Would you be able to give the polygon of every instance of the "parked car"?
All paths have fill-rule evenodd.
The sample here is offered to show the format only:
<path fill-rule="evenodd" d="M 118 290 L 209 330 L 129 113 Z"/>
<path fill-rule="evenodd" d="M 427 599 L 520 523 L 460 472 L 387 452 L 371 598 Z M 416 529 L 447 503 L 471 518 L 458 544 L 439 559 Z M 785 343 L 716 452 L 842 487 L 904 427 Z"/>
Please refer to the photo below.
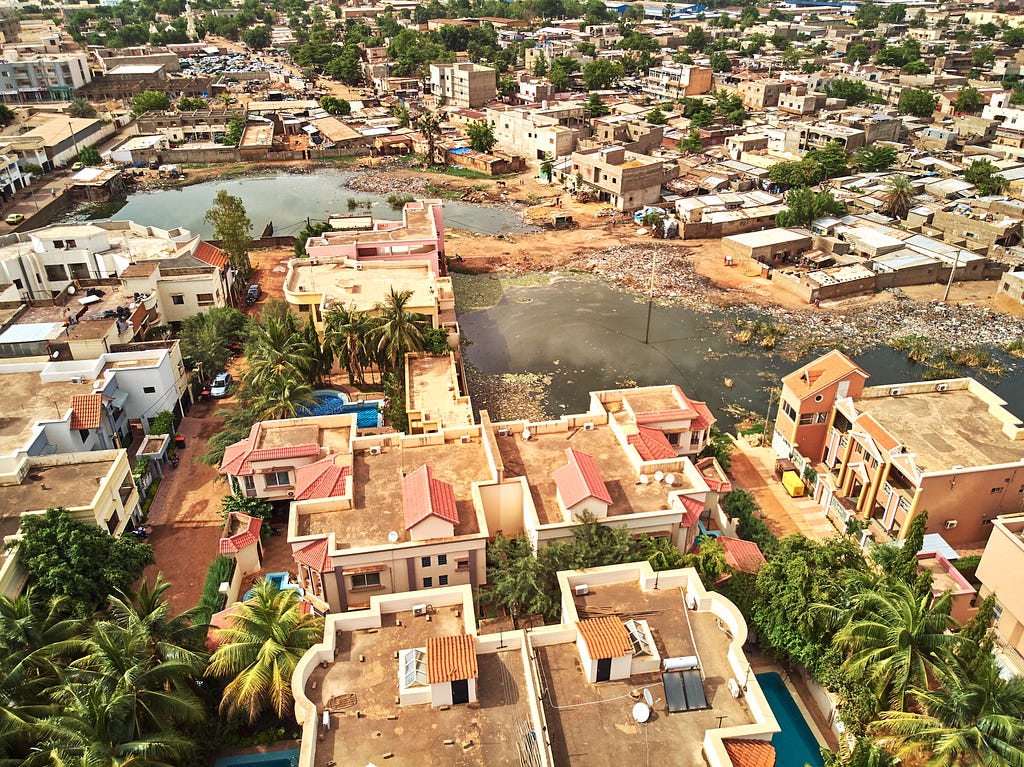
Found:
<path fill-rule="evenodd" d="M 261 290 L 258 284 L 252 284 L 248 286 L 246 297 L 246 303 L 251 305 L 255 303 L 259 298 L 261 294 Z"/>
<path fill-rule="evenodd" d="M 25 218 L 23 214 L 17 213 L 11 213 L 5 218 L 6 223 L 10 225 L 14 225 L 22 222 Z"/>
<path fill-rule="evenodd" d="M 209 387 L 209 393 L 212 398 L 221 398 L 226 396 L 232 382 L 232 377 L 230 373 L 226 372 L 221 372 L 213 379 Z"/>
<path fill-rule="evenodd" d="M 85 164 L 82 162 L 76 162 L 71 166 L 71 170 L 75 172 L 79 171 L 85 168 Z"/>

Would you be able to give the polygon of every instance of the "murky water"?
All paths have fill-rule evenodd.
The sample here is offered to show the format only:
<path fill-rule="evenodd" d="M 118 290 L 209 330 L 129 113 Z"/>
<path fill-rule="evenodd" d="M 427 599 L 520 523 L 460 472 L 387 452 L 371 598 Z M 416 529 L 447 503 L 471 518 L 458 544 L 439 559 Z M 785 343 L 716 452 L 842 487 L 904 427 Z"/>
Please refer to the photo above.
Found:
<path fill-rule="evenodd" d="M 367 208 L 349 209 L 348 200 L 369 204 L 369 211 L 377 219 L 398 220 L 402 212 L 388 204 L 385 196 L 348 189 L 343 184 L 358 172 L 322 169 L 305 175 L 278 172 L 210 181 L 181 188 L 146 191 L 130 195 L 126 205 L 109 217 L 118 220 L 132 220 L 141 224 L 164 228 L 183 227 L 206 237 L 213 233 L 203 217 L 221 188 L 242 199 L 256 235 L 268 222 L 273 221 L 275 235 L 295 234 L 305 225 L 306 219 L 323 220 L 332 215 L 364 214 Z M 444 201 L 446 226 L 478 233 L 489 234 L 535 231 L 534 227 L 527 226 L 514 208 L 507 206 L 483 205 L 454 201 Z"/>
<path fill-rule="evenodd" d="M 631 380 L 641 385 L 678 384 L 690 396 L 707 402 L 725 429 L 733 427 L 736 419 L 724 409 L 731 404 L 764 415 L 768 406 L 768 387 L 803 363 L 732 342 L 716 323 L 734 318 L 722 312 L 703 314 L 679 306 L 652 307 L 649 344 L 645 344 L 648 303 L 597 280 L 559 279 L 545 286 L 511 286 L 494 307 L 461 314 L 459 321 L 463 335 L 471 341 L 465 348 L 468 361 L 485 373 L 531 372 L 550 376 L 549 410 L 554 414 L 583 412 L 589 405 L 589 391 L 618 387 Z M 855 356 L 858 363 L 871 373 L 870 386 L 918 380 L 924 372 L 898 352 L 886 347 L 877 347 Z M 978 376 L 1005 400 L 1014 413 L 1024 413 L 1024 375 L 1018 371 L 997 380 Z M 725 387 L 726 378 L 733 380 L 732 388 Z"/>

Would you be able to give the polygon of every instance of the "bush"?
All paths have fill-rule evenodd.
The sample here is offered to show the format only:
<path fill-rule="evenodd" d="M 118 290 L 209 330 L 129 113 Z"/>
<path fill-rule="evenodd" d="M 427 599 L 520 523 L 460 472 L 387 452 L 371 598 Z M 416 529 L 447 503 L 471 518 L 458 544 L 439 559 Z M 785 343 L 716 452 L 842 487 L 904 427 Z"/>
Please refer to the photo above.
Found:
<path fill-rule="evenodd" d="M 744 490 L 736 490 L 727 494 L 722 501 L 722 507 L 728 517 L 738 519 L 737 533 L 740 538 L 756 543 L 766 556 L 770 556 L 776 549 L 778 545 L 778 540 L 761 517 L 761 511 L 752 494 Z"/>
<path fill-rule="evenodd" d="M 155 477 L 147 489 L 145 494 L 140 503 L 140 509 L 143 519 L 147 518 L 150 509 L 155 497 L 158 488 L 162 480 L 162 477 Z"/>
<path fill-rule="evenodd" d="M 977 582 L 976 571 L 981 559 L 981 555 L 968 555 L 960 558 L 952 562 L 953 566 L 966 578 L 970 581 Z"/>
<path fill-rule="evenodd" d="M 174 434 L 175 422 L 174 412 L 166 410 L 161 412 L 150 421 L 150 434 Z"/>
<path fill-rule="evenodd" d="M 230 580 L 235 566 L 235 561 L 218 554 L 210 564 L 204 584 L 200 601 L 196 609 L 195 623 L 199 625 L 208 625 L 213 614 L 224 608 L 224 597 L 220 594 L 219 589 L 221 583 Z"/>

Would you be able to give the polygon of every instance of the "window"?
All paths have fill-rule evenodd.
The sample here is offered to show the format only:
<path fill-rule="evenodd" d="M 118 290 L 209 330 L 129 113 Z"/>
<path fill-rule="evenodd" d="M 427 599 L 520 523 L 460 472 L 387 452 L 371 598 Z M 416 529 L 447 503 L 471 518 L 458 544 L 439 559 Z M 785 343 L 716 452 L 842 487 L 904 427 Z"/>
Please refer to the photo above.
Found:
<path fill-rule="evenodd" d="M 994 487 L 990 489 L 990 494 L 998 494 L 1002 493 L 1004 488 L 1001 486 L 997 487 Z"/>
<path fill-rule="evenodd" d="M 267 487 L 277 487 L 290 485 L 289 471 L 277 471 L 275 472 L 271 472 L 265 475 L 265 483 Z"/>
<path fill-rule="evenodd" d="M 447 564 L 447 554 L 441 554 L 437 556 L 437 566 L 443 566 Z"/>
<path fill-rule="evenodd" d="M 791 420 L 796 421 L 797 417 L 796 412 L 792 406 L 787 402 L 783 401 L 781 407 L 782 412 L 786 414 Z"/>
<path fill-rule="evenodd" d="M 421 557 L 421 567 L 427 568 L 431 566 L 431 559 L 429 556 Z"/>
<path fill-rule="evenodd" d="M 463 559 L 456 559 L 456 571 L 469 571 L 469 561 L 467 557 Z"/>
<path fill-rule="evenodd" d="M 634 655 L 652 655 L 650 644 L 642 627 L 639 623 L 631 619 L 624 623 L 632 645 Z"/>
<path fill-rule="evenodd" d="M 703 435 L 703 431 L 695 431 L 691 433 L 691 437 L 690 442 L 691 446 L 699 445 L 702 439 Z"/>
<path fill-rule="evenodd" d="M 799 425 L 811 425 L 815 423 L 815 418 L 816 414 L 811 413 L 799 416 Z"/>
<path fill-rule="evenodd" d="M 993 623 L 998 624 L 1001 618 L 1003 611 L 1003 607 L 997 601 L 993 606 Z"/>
<path fill-rule="evenodd" d="M 155 387 L 151 386 L 144 386 L 143 389 L 143 393 L 151 394 L 155 393 L 156 389 Z"/>
<path fill-rule="evenodd" d="M 351 580 L 351 586 L 353 589 L 366 588 L 373 588 L 381 586 L 381 578 L 379 572 L 364 573 L 354 574 L 350 576 Z"/>
<path fill-rule="evenodd" d="M 184 294 L 172 294 L 171 297 L 172 304 L 177 305 L 184 305 L 185 301 L 184 300 Z"/>
<path fill-rule="evenodd" d="M 61 281 L 66 280 L 69 278 L 64 264 L 52 264 L 45 266 L 45 270 L 48 281 Z"/>
<path fill-rule="evenodd" d="M 438 586 L 444 586 L 448 585 L 448 575 L 441 575 L 438 579 Z"/>
<path fill-rule="evenodd" d="M 431 588 L 433 584 L 433 580 L 432 577 L 425 577 L 422 581 L 422 588 Z"/>
<path fill-rule="evenodd" d="M 298 307 L 298 311 L 301 313 L 308 313 L 310 310 L 310 305 L 306 304 L 299 304 Z"/>
<path fill-rule="evenodd" d="M 822 424 L 827 423 L 829 415 L 828 412 L 821 412 L 816 415 L 816 423 Z"/>
<path fill-rule="evenodd" d="M 426 651 L 419 649 L 413 649 L 408 651 L 404 654 L 402 668 L 402 677 L 403 683 L 406 688 L 419 685 L 424 685 L 428 684 Z"/>
<path fill-rule="evenodd" d="M 214 304 L 214 297 L 212 293 L 202 293 L 197 295 L 197 301 L 200 306 L 206 306 Z"/>
<path fill-rule="evenodd" d="M 251 475 L 245 478 L 245 490 L 256 490 L 256 480 Z"/>

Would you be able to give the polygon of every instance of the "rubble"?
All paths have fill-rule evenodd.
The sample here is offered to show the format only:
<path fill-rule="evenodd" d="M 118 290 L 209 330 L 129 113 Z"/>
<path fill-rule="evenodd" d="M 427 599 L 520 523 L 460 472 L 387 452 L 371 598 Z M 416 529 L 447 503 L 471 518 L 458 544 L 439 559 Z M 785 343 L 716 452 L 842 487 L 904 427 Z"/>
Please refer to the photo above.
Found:
<path fill-rule="evenodd" d="M 355 175 L 345 182 L 345 187 L 353 190 L 384 195 L 396 193 L 416 195 L 426 193 L 429 185 L 427 178 L 399 175 L 387 172 L 368 172 Z"/>

